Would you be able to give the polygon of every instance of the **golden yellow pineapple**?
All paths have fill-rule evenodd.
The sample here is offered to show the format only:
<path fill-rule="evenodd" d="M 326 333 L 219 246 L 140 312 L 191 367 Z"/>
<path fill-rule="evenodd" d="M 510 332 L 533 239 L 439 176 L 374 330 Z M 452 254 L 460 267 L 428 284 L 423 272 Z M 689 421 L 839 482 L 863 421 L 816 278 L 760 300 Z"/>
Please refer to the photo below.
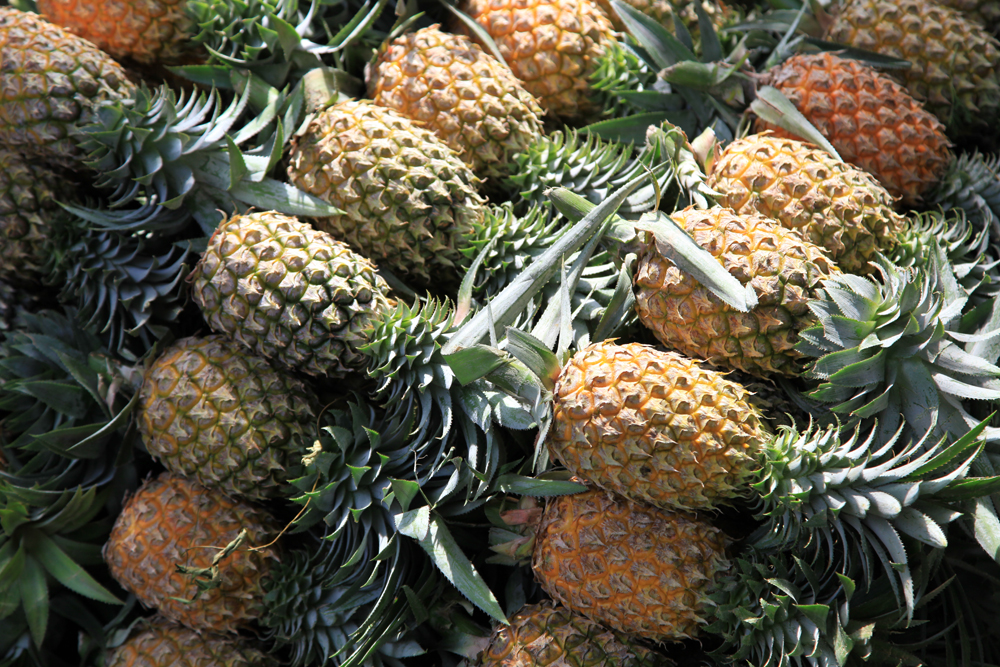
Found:
<path fill-rule="evenodd" d="M 130 58 L 143 64 L 176 62 L 185 52 L 191 36 L 197 26 L 186 10 L 188 0 L 144 0 L 140 2 L 133 0 L 37 0 L 38 12 L 48 20 L 89 41 L 115 58 Z"/>
<path fill-rule="evenodd" d="M 268 515 L 248 503 L 231 499 L 219 491 L 212 490 L 177 475 L 164 473 L 147 482 L 127 500 L 104 547 L 104 557 L 114 578 L 145 605 L 157 609 L 163 616 L 194 629 L 217 632 L 235 632 L 253 622 L 264 611 L 263 582 L 279 557 L 275 546 L 267 546 L 278 533 L 278 526 Z M 178 571 L 176 565 L 208 569 L 219 550 L 234 541 L 243 529 L 247 531 L 246 541 L 219 563 L 219 586 L 201 592 L 191 577 Z"/>
<path fill-rule="evenodd" d="M 634 281 L 637 313 L 641 321 L 665 345 L 695 359 L 704 359 L 723 369 L 738 369 L 760 377 L 771 374 L 798 375 L 800 354 L 794 349 L 798 332 L 813 321 L 808 304 L 820 282 L 840 271 L 824 251 L 774 221 L 757 214 L 738 214 L 723 206 L 705 210 L 689 207 L 670 216 L 740 282 L 753 288 L 759 304 L 747 313 L 739 312 L 722 301 L 689 274 L 675 266 L 649 235 L 641 245 Z"/>
<path fill-rule="evenodd" d="M 506 66 L 484 51 L 467 37 L 443 32 L 435 25 L 401 36 L 380 48 L 376 60 L 368 71 L 368 92 L 376 104 L 393 109 L 432 131 L 460 156 L 479 175 L 490 178 L 502 177 L 508 173 L 514 155 L 525 150 L 531 142 L 542 134 L 541 109 L 533 96 L 526 91 Z"/>
<path fill-rule="evenodd" d="M 444 283 L 458 279 L 459 267 L 464 265 L 462 251 L 475 225 L 483 220 L 485 200 L 476 191 L 480 181 L 457 155 L 432 133 L 397 112 L 366 101 L 347 100 L 326 109 L 314 116 L 305 132 L 293 139 L 287 172 L 291 183 L 343 210 L 344 214 L 315 220 L 316 226 L 392 271 L 406 273 L 425 283 Z"/>
<path fill-rule="evenodd" d="M 158 615 L 138 623 L 125 641 L 109 651 L 104 661 L 105 667 L 253 667 L 278 666 L 278 660 L 263 652 L 250 641 L 244 638 L 211 633 L 200 633 Z"/>
<path fill-rule="evenodd" d="M 937 184 L 954 158 L 942 124 L 935 116 L 926 110 L 897 82 L 866 65 L 828 53 L 812 55 L 796 55 L 765 73 L 760 82 L 778 88 L 806 118 L 827 138 L 843 159 L 875 176 L 888 191 L 908 205 L 918 204 L 929 190 Z M 777 137 L 792 137 L 789 133 L 770 124 L 758 122 L 757 130 L 771 129 Z"/>
<path fill-rule="evenodd" d="M 814 245 L 825 248 L 842 270 L 854 273 L 865 273 L 873 269 L 869 262 L 880 252 L 885 252 L 894 247 L 904 219 L 893 210 L 894 200 L 873 176 L 838 159 L 813 145 L 790 139 L 758 134 L 731 142 L 708 166 L 707 186 L 723 195 L 719 203 L 739 213 L 757 212 L 797 231 Z"/>
<path fill-rule="evenodd" d="M 845 0 L 836 7 L 833 20 L 824 32 L 827 40 L 911 61 L 911 68 L 892 71 L 914 96 L 925 102 L 927 109 L 943 120 L 949 127 L 960 130 L 993 121 L 1000 110 L 1000 42 L 980 25 L 955 10 L 930 0 Z"/>
<path fill-rule="evenodd" d="M 565 607 L 615 631 L 657 642 L 678 640 L 697 636 L 713 609 L 709 596 L 715 591 L 720 578 L 731 566 L 726 554 L 728 538 L 718 529 L 699 518 L 634 503 L 600 489 L 549 499 L 543 511 L 521 509 L 502 515 L 513 523 L 525 523 L 527 536 L 514 542 L 522 556 L 528 548 L 535 577 L 545 592 Z"/>
<path fill-rule="evenodd" d="M 664 508 L 709 509 L 746 492 L 746 481 L 757 467 L 756 457 L 764 436 L 759 419 L 743 387 L 681 355 L 635 343 L 623 345 L 602 341 L 577 352 L 561 370 L 553 391 L 553 419 L 547 442 L 551 454 L 574 473 L 603 488 L 635 500 Z"/>
<path fill-rule="evenodd" d="M 511 617 L 509 625 L 498 625 L 494 630 L 488 645 L 480 654 L 474 664 L 478 667 L 635 667 L 666 667 L 674 664 L 668 658 L 559 605 L 549 600 L 537 604 L 527 605 Z"/>
<path fill-rule="evenodd" d="M 607 41 L 614 39 L 614 27 L 601 8 L 592 0 L 464 0 L 458 8 L 480 24 L 493 39 L 511 70 L 551 117 L 566 121 L 586 120 L 602 110 L 587 81 L 597 68 L 599 58 Z M 455 22 L 456 31 L 465 29 L 460 23 Z"/>
<path fill-rule="evenodd" d="M 95 107 L 102 102 L 130 96 L 135 89 L 122 67 L 88 41 L 42 19 L 38 15 L 8 7 L 0 7 L 0 117 L 0 147 L 17 151 L 29 157 L 38 157 L 73 167 L 79 152 L 71 133 L 73 128 L 93 121 Z"/>

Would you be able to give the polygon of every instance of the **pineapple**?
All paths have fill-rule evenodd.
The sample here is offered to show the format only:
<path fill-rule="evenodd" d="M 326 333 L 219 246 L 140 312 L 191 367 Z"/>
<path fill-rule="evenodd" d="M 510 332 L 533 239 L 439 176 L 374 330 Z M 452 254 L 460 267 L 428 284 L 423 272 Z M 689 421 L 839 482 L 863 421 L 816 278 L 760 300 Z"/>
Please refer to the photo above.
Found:
<path fill-rule="evenodd" d="M 41 275 L 48 256 L 46 241 L 51 235 L 52 218 L 60 217 L 62 210 L 56 202 L 56 194 L 61 185 L 65 189 L 65 181 L 52 169 L 24 157 L 15 151 L 0 147 L 0 279 L 22 282 Z"/>
<path fill-rule="evenodd" d="M 954 158 L 942 124 L 895 81 L 863 64 L 828 53 L 813 55 L 796 55 L 763 74 L 760 83 L 773 86 L 782 92 L 794 105 L 830 142 L 844 160 L 874 175 L 887 190 L 907 205 L 917 205 L 939 181 Z M 757 130 L 773 129 L 776 137 L 791 137 L 786 131 L 758 122 Z"/>
<path fill-rule="evenodd" d="M 526 605 L 510 618 L 510 625 L 499 625 L 494 630 L 488 644 L 473 664 L 477 667 L 536 667 L 563 665 L 578 667 L 653 667 L 659 665 L 664 667 L 674 664 L 664 656 L 603 627 L 550 601 L 544 601 L 538 604 Z"/>
<path fill-rule="evenodd" d="M 94 121 L 97 107 L 103 102 L 131 97 L 135 89 L 121 66 L 89 42 L 43 20 L 36 15 L 9 7 L 0 7 L 0 50 L 3 54 L 3 67 L 0 78 L 0 146 L 23 153 L 26 157 L 39 158 L 72 166 L 81 155 L 72 132 L 74 128 Z"/>
<path fill-rule="evenodd" d="M 136 625 L 126 640 L 109 651 L 104 660 L 105 667 L 164 667 L 168 665 L 179 667 L 262 667 L 279 665 L 278 661 L 260 650 L 251 642 L 245 639 L 211 633 L 203 634 L 159 616 L 155 616 Z"/>
<path fill-rule="evenodd" d="M 839 270 L 821 249 L 776 222 L 755 213 L 739 214 L 723 206 L 705 210 L 689 207 L 671 215 L 672 219 L 710 253 L 733 275 L 756 292 L 758 305 L 746 313 L 738 312 L 718 298 L 689 274 L 675 266 L 650 234 L 641 244 L 635 277 L 636 309 L 640 319 L 664 345 L 696 359 L 705 359 L 721 369 L 735 368 L 759 377 L 774 374 L 798 376 L 800 355 L 795 349 L 797 332 L 812 323 L 813 317 L 808 305 L 823 279 L 839 274 Z"/>
<path fill-rule="evenodd" d="M 104 0 L 36 0 L 38 12 L 49 21 L 87 40 L 116 59 L 129 58 L 143 64 L 176 63 L 187 53 L 190 36 L 197 28 L 187 10 L 188 0 L 147 0 L 143 2 Z"/>
<path fill-rule="evenodd" d="M 1000 25 L 1000 2 L 997 0 L 944 0 L 941 4 L 958 10 L 968 17 L 973 19 L 995 32 Z"/>
<path fill-rule="evenodd" d="M 202 338 L 184 338 L 166 349 L 146 371 L 140 395 L 138 425 L 147 451 L 163 463 L 168 470 L 229 494 L 257 500 L 286 494 L 292 489 L 284 487 L 292 476 L 288 470 L 298 464 L 312 439 L 308 434 L 315 419 L 314 399 L 303 382 L 271 367 L 266 360 L 247 353 L 242 347 L 225 336 L 212 335 Z"/>
<path fill-rule="evenodd" d="M 652 18 L 673 33 L 675 26 L 674 21 L 678 19 L 695 38 L 699 33 L 699 20 L 693 5 L 698 2 L 709 18 L 715 30 L 719 30 L 736 17 L 736 13 L 728 6 L 719 0 L 706 1 L 702 0 L 625 0 L 627 4 Z M 616 29 L 621 32 L 626 32 L 626 27 L 612 7 L 611 0 L 596 0 L 597 4 L 602 8 Z"/>
<path fill-rule="evenodd" d="M 479 181 L 457 155 L 432 133 L 394 111 L 363 101 L 348 100 L 327 108 L 312 119 L 306 130 L 292 141 L 287 172 L 291 183 L 342 210 L 343 214 L 317 219 L 315 224 L 386 267 L 406 273 L 424 283 L 456 280 L 467 233 L 483 218 L 485 201 L 476 191 Z"/>
<path fill-rule="evenodd" d="M 458 8 L 476 21 L 493 38 L 503 58 L 528 92 L 535 96 L 551 119 L 567 121 L 584 121 L 600 113 L 601 109 L 590 87 L 589 80 L 607 43 L 614 40 L 614 27 L 598 4 L 591 0 L 464 0 Z M 456 31 L 468 29 L 456 21 Z"/>
<path fill-rule="evenodd" d="M 519 509 L 501 515 L 511 526 L 521 522 L 524 536 L 495 548 L 516 558 L 530 557 L 533 574 L 546 593 L 567 608 L 615 631 L 657 642 L 698 637 L 711 612 L 710 596 L 715 593 L 721 576 L 732 566 L 726 554 L 729 539 L 718 529 L 696 517 L 635 504 L 599 489 L 549 499 L 544 509 Z"/>
<path fill-rule="evenodd" d="M 189 277 L 194 301 L 200 306 L 210 326 L 266 358 L 311 375 L 342 377 L 363 367 L 368 360 L 361 348 L 368 340 L 366 330 L 372 318 L 395 305 L 388 295 L 388 286 L 376 272 L 373 264 L 330 236 L 292 218 L 271 212 L 258 212 L 232 217 L 220 225 L 209 241 L 208 248 Z"/>
<path fill-rule="evenodd" d="M 739 213 L 757 212 L 797 231 L 812 244 L 825 249 L 842 270 L 853 273 L 866 273 L 875 254 L 891 250 L 904 223 L 903 218 L 893 211 L 893 198 L 872 176 L 837 159 L 815 146 L 797 141 L 760 134 L 731 142 L 722 153 L 709 161 L 706 185 L 722 195 L 719 203 Z"/>
<path fill-rule="evenodd" d="M 184 478 L 167 472 L 143 484 L 126 502 L 103 549 L 104 558 L 114 578 L 145 605 L 156 609 L 165 617 L 198 631 L 235 632 L 251 623 L 264 612 L 263 587 L 270 571 L 278 561 L 278 549 L 268 544 L 278 531 L 275 522 L 260 510 L 242 501 L 236 501 Z M 219 561 L 215 586 L 203 590 L 187 575 L 177 570 L 178 565 L 209 569 L 220 550 L 235 541 L 242 530 L 246 532 L 246 541 Z"/>
<path fill-rule="evenodd" d="M 898 75 L 912 95 L 925 102 L 927 109 L 943 120 L 950 129 L 975 131 L 976 126 L 991 125 L 996 129 L 996 117 L 1000 109 L 1000 42 L 982 27 L 955 10 L 930 0 L 845 0 L 836 8 L 832 22 L 825 30 L 825 39 L 854 47 L 908 60 L 912 63 L 910 69 L 900 70 Z"/>
<path fill-rule="evenodd" d="M 524 151 L 531 142 L 542 134 L 541 109 L 534 97 L 529 94 L 505 66 L 464 36 L 445 33 L 435 25 L 399 37 L 382 45 L 375 61 L 368 71 L 368 92 L 375 103 L 394 110 L 431 130 L 467 163 L 476 174 L 486 178 L 497 178 L 508 174 L 514 154 Z"/>
<path fill-rule="evenodd" d="M 553 388 L 553 418 L 547 441 L 550 453 L 575 473 L 601 487 L 638 501 L 663 508 L 709 509 L 745 493 L 757 463 L 757 454 L 765 440 L 765 433 L 743 387 L 681 355 L 635 343 L 623 345 L 603 341 L 577 352 L 563 367 Z"/>

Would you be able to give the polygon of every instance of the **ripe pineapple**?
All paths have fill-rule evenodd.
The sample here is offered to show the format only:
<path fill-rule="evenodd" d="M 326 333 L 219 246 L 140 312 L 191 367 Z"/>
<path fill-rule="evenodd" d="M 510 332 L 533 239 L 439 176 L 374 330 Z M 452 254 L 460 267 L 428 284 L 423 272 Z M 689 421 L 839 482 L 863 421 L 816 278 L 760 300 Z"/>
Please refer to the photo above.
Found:
<path fill-rule="evenodd" d="M 482 26 L 495 42 L 507 64 L 529 93 L 535 96 L 551 118 L 566 121 L 582 121 L 600 113 L 601 109 L 588 83 L 606 43 L 614 39 L 614 27 L 598 4 L 590 0 L 464 0 L 458 8 Z M 456 21 L 456 31 L 467 29 Z"/>
<path fill-rule="evenodd" d="M 474 664 L 478 667 L 536 667 L 563 665 L 577 667 L 648 667 L 673 665 L 666 657 L 566 609 L 551 601 L 544 601 L 538 604 L 526 605 L 510 618 L 510 625 L 498 625 L 494 630 L 488 645 L 480 654 Z"/>
<path fill-rule="evenodd" d="M 122 67 L 92 44 L 30 13 L 7 7 L 0 7 L 0 51 L 4 55 L 0 79 L 0 146 L 26 155 L 72 166 L 74 159 L 80 156 L 75 140 L 71 135 L 72 128 L 94 121 L 96 107 L 105 101 L 130 97 L 135 89 Z"/>
<path fill-rule="evenodd" d="M 278 550 L 267 545 L 279 530 L 272 519 L 254 506 L 238 501 L 179 476 L 164 473 L 147 482 L 127 500 L 103 549 L 104 558 L 116 580 L 147 606 L 156 608 L 166 617 L 196 630 L 219 632 L 235 632 L 253 622 L 264 610 L 263 582 L 278 559 Z M 219 586 L 201 591 L 191 577 L 178 571 L 176 565 L 201 568 L 210 567 L 215 556 L 245 529 L 247 541 L 219 562 Z"/>
<path fill-rule="evenodd" d="M 553 388 L 553 419 L 547 442 L 550 453 L 573 472 L 601 487 L 638 501 L 664 508 L 708 509 L 748 492 L 748 480 L 757 466 L 757 456 L 766 435 L 743 387 L 681 355 L 635 343 L 623 345 L 603 341 L 577 352 L 563 367 Z"/>
<path fill-rule="evenodd" d="M 394 303 L 388 296 L 388 286 L 376 272 L 373 264 L 324 232 L 317 231 L 291 217 L 269 212 L 258 212 L 232 217 L 221 224 L 210 239 L 208 247 L 189 277 L 193 299 L 200 307 L 209 325 L 262 356 L 308 374 L 342 377 L 365 366 L 367 358 L 360 348 L 369 341 L 365 331 L 373 317 L 390 309 Z"/>
<path fill-rule="evenodd" d="M 442 32 L 436 25 L 401 36 L 380 48 L 376 60 L 368 72 L 368 92 L 376 104 L 390 108 L 430 129 L 462 158 L 479 176 L 497 178 L 507 174 L 514 154 L 524 151 L 531 142 L 542 134 L 541 109 L 533 96 L 528 93 L 506 67 L 466 37 Z"/>
<path fill-rule="evenodd" d="M 211 633 L 203 634 L 159 616 L 155 616 L 148 620 L 141 621 L 125 641 L 107 653 L 104 662 L 105 667 L 164 667 L 168 665 L 179 667 L 254 667 L 275 666 L 279 664 L 275 658 L 263 652 L 247 639 Z"/>
<path fill-rule="evenodd" d="M 743 284 L 749 284 L 757 294 L 759 304 L 749 312 L 741 313 L 727 305 L 687 273 L 677 268 L 649 234 L 641 244 L 635 277 L 636 307 L 640 319 L 663 344 L 695 359 L 704 359 L 721 368 L 735 368 L 757 376 L 772 374 L 799 375 L 799 354 L 794 348 L 798 332 L 813 321 L 808 305 L 821 281 L 840 271 L 822 250 L 776 222 L 757 214 L 738 214 L 724 206 L 706 210 L 689 207 L 671 215 L 672 220 L 685 230 Z"/>
<path fill-rule="evenodd" d="M 1000 25 L 1000 3 L 996 0 L 944 0 L 941 4 L 958 10 L 968 17 L 976 21 L 995 32 Z"/>
<path fill-rule="evenodd" d="M 116 59 L 130 58 L 142 64 L 175 63 L 186 53 L 191 34 L 197 30 L 194 21 L 187 11 L 188 0 L 147 0 L 143 2 L 107 0 L 37 0 L 38 12 L 48 20 L 87 40 Z"/>
<path fill-rule="evenodd" d="M 298 464 L 313 438 L 307 436 L 315 420 L 314 399 L 303 382 L 271 367 L 266 360 L 250 354 L 225 335 L 184 338 L 166 349 L 146 371 L 140 394 L 138 425 L 147 451 L 163 463 L 168 470 L 229 494 L 258 499 L 288 494 L 289 469 Z"/>
<path fill-rule="evenodd" d="M 678 640 L 698 636 L 702 625 L 708 622 L 712 605 L 709 596 L 716 592 L 717 581 L 732 566 L 726 555 L 728 538 L 718 529 L 697 518 L 637 504 L 597 489 L 553 498 L 541 509 L 516 510 L 502 515 L 511 525 L 521 522 L 526 536 L 497 547 L 498 551 L 522 558 L 529 556 L 535 577 L 547 594 L 573 612 L 578 613 L 617 632 L 658 642 Z"/>
<path fill-rule="evenodd" d="M 65 188 L 65 180 L 50 168 L 27 159 L 14 151 L 0 147 L 0 279 L 19 281 L 28 280 L 40 274 L 48 258 L 45 241 L 50 237 L 52 219 L 63 212 L 56 202 L 56 194 L 60 187 Z"/>
<path fill-rule="evenodd" d="M 315 115 L 305 132 L 292 140 L 287 174 L 293 184 L 342 210 L 346 213 L 316 220 L 317 226 L 394 271 L 407 273 L 425 283 L 457 278 L 465 237 L 484 214 L 484 200 L 476 191 L 479 181 L 457 155 L 432 133 L 394 111 L 364 101 L 346 100 Z"/>
<path fill-rule="evenodd" d="M 893 196 L 901 197 L 905 205 L 916 205 L 936 185 L 954 158 L 940 121 L 927 111 L 901 86 L 890 78 L 863 64 L 827 53 L 813 55 L 796 55 L 765 73 L 759 82 L 779 89 L 792 103 L 830 142 L 844 160 L 874 175 Z M 793 136 L 783 130 L 758 121 L 757 130 L 772 129 L 777 137 Z"/>
<path fill-rule="evenodd" d="M 806 239 L 818 247 L 825 248 L 841 269 L 853 273 L 867 273 L 876 253 L 891 250 L 904 223 L 903 218 L 893 211 L 893 198 L 871 175 L 832 157 L 827 152 L 800 141 L 759 134 L 732 142 L 708 166 L 707 186 L 723 195 L 719 202 L 739 213 L 757 212 L 799 232 Z"/>
<path fill-rule="evenodd" d="M 925 102 L 927 109 L 939 117 L 952 129 L 969 129 L 985 124 L 996 125 L 995 118 L 1000 109 L 1000 42 L 982 27 L 955 10 L 930 0 L 845 0 L 835 9 L 832 23 L 826 29 L 824 39 L 911 61 L 911 68 L 898 71 L 898 77 L 915 97 Z"/>

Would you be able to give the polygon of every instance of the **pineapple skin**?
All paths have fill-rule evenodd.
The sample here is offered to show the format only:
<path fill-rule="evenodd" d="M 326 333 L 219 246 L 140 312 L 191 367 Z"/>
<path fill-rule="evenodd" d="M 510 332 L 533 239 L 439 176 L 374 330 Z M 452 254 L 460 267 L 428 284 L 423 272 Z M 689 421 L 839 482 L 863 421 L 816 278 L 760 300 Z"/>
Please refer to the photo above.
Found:
<path fill-rule="evenodd" d="M 45 165 L 25 158 L 15 151 L 0 148 L 0 279 L 16 282 L 24 282 L 41 277 L 45 264 L 49 258 L 46 241 L 51 237 L 51 218 L 61 215 L 62 211 L 57 202 L 57 192 L 66 188 L 65 180 Z"/>
<path fill-rule="evenodd" d="M 269 516 L 250 504 L 230 498 L 177 475 L 163 473 L 143 484 L 126 502 L 103 549 L 104 558 L 113 577 L 145 605 L 157 609 L 163 616 L 196 630 L 234 633 L 247 626 L 264 611 L 263 582 L 278 559 L 278 550 L 273 546 L 251 551 L 249 547 L 267 545 L 280 529 Z M 243 528 L 249 532 L 247 542 L 220 563 L 221 585 L 200 593 L 191 578 L 177 571 L 175 565 L 207 568 L 218 551 L 234 540 Z M 179 602 L 174 597 L 194 601 L 190 603 Z"/>
<path fill-rule="evenodd" d="M 633 643 L 602 626 L 547 599 L 539 604 L 526 605 L 510 618 L 510 625 L 498 625 L 492 633 L 488 646 L 480 653 L 474 666 L 482 667 L 666 667 L 674 664 L 669 659 L 637 643 Z"/>
<path fill-rule="evenodd" d="M 139 625 L 126 641 L 107 653 L 103 667 L 265 667 L 278 665 L 277 660 L 261 651 L 248 640 L 212 633 L 200 633 L 159 616 L 155 616 Z"/>
<path fill-rule="evenodd" d="M 37 0 L 38 12 L 48 20 L 91 42 L 103 51 L 118 59 L 129 58 L 141 64 L 176 63 L 185 53 L 188 40 L 197 27 L 186 11 L 187 0 L 52 0 Z"/>
<path fill-rule="evenodd" d="M 874 175 L 889 192 L 909 207 L 919 204 L 927 192 L 939 181 L 954 158 L 943 124 L 910 95 L 900 84 L 861 63 L 826 53 L 812 55 L 795 55 L 766 73 L 760 82 L 778 88 L 806 118 L 827 138 L 844 160 Z M 758 121 L 756 131 L 772 130 L 776 137 L 797 138 L 780 128 Z"/>
<path fill-rule="evenodd" d="M 324 110 L 313 119 L 304 134 L 293 139 L 287 175 L 294 185 L 343 210 L 346 214 L 314 220 L 316 226 L 351 245 L 358 251 L 393 270 L 407 273 L 424 284 L 458 278 L 467 236 L 485 214 L 485 201 L 476 191 L 480 181 L 458 156 L 431 132 L 394 111 L 366 101 L 349 100 Z"/>
<path fill-rule="evenodd" d="M 229 494 L 259 500 L 288 494 L 288 468 L 300 460 L 311 440 L 307 437 L 315 418 L 314 399 L 303 382 L 275 369 L 265 360 L 250 353 L 225 335 L 184 338 L 166 349 L 146 371 L 140 394 L 138 426 L 148 452 L 163 463 L 168 470 Z"/>
<path fill-rule="evenodd" d="M 443 32 L 435 25 L 399 37 L 382 45 L 368 77 L 368 94 L 377 105 L 392 109 L 432 131 L 481 177 L 498 178 L 507 175 L 514 155 L 524 151 L 532 141 L 543 134 L 541 117 L 543 112 L 536 99 L 524 89 L 508 68 L 466 37 Z"/>
<path fill-rule="evenodd" d="M 657 247 L 651 235 L 641 241 L 634 284 L 638 318 L 666 346 L 694 359 L 704 359 L 722 369 L 738 369 L 759 377 L 775 374 L 794 376 L 800 375 L 799 353 L 794 349 L 798 331 L 809 325 L 813 319 L 808 304 L 821 281 L 840 271 L 822 250 L 776 222 L 757 214 L 740 215 L 725 207 L 702 210 L 689 207 L 670 216 L 744 285 L 750 284 L 758 296 L 758 305 L 745 314 L 732 309 L 687 273 L 677 268 Z"/>
<path fill-rule="evenodd" d="M 605 342 L 594 344 L 576 353 L 561 371 L 553 392 L 553 420 L 548 442 L 550 452 L 576 474 L 605 489 L 631 499 L 666 509 L 710 509 L 746 492 L 746 482 L 757 467 L 755 455 L 764 442 L 760 421 L 743 387 L 681 355 L 635 343 L 624 345 Z"/>
<path fill-rule="evenodd" d="M 614 38 L 614 27 L 599 5 L 591 0 L 464 0 L 458 8 L 483 27 L 493 39 L 505 61 L 528 92 L 535 96 L 550 118 L 565 121 L 582 121 L 601 113 L 601 107 L 589 85 L 589 79 L 596 69 L 605 44 Z M 467 30 L 460 22 L 455 21 L 455 33 Z"/>
<path fill-rule="evenodd" d="M 806 240 L 826 250 L 843 271 L 860 274 L 868 273 L 876 253 L 891 251 L 905 220 L 893 210 L 894 199 L 870 174 L 839 160 L 813 145 L 790 139 L 758 134 L 731 142 L 712 164 L 706 185 L 724 196 L 718 202 L 740 214 L 757 212 L 799 232 Z"/>
<path fill-rule="evenodd" d="M 673 641 L 697 636 L 711 611 L 710 597 L 721 575 L 731 567 L 725 553 L 727 538 L 716 528 L 693 517 L 632 503 L 601 490 L 590 491 L 554 498 L 547 504 L 536 534 L 531 566 L 540 585 L 552 598 L 576 612 L 617 631 L 652 641 Z"/>
<path fill-rule="evenodd" d="M 960 11 L 966 16 L 971 18 L 989 29 L 994 30 L 1000 26 L 1000 1 L 996 0 L 945 0 L 942 4 Z"/>
<path fill-rule="evenodd" d="M 315 229 L 293 217 L 271 212 L 257 212 L 242 216 L 237 215 L 220 224 L 188 280 L 192 283 L 192 296 L 212 329 L 229 335 L 250 350 L 285 367 L 317 376 L 344 377 L 366 366 L 368 357 L 359 349 L 368 342 L 366 331 L 372 316 L 393 307 L 387 283 L 377 274 L 373 264 L 327 234 Z"/>
<path fill-rule="evenodd" d="M 843 3 L 826 32 L 826 39 L 910 61 L 911 68 L 894 72 L 915 97 L 925 102 L 925 107 L 952 128 L 958 130 L 981 124 L 1000 113 L 1000 42 L 975 21 L 967 18 L 958 11 L 931 0 L 848 0 Z"/>
<path fill-rule="evenodd" d="M 131 96 L 136 88 L 127 78 L 123 68 L 89 42 L 31 13 L 0 6 L 0 51 L 3 55 L 3 66 L 0 72 L 0 146 L 20 152 L 28 157 L 38 158 L 73 167 L 80 155 L 71 131 L 94 120 L 96 107 L 101 103 Z"/>

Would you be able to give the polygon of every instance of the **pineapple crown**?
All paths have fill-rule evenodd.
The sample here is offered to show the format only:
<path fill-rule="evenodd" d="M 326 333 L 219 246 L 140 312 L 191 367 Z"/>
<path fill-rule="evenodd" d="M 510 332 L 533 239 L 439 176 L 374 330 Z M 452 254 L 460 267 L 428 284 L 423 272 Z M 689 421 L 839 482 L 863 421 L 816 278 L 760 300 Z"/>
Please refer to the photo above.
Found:
<path fill-rule="evenodd" d="M 920 269 L 901 269 L 881 256 L 876 265 L 882 281 L 845 274 L 826 280 L 809 306 L 818 321 L 800 333 L 796 350 L 815 359 L 807 368 L 807 376 L 822 381 L 810 395 L 821 402 L 830 403 L 835 413 L 867 418 L 879 416 L 883 439 L 890 437 L 903 424 L 915 434 L 930 433 L 934 439 L 950 434 L 958 438 L 978 422 L 960 404 L 959 399 L 995 400 L 1000 397 L 1000 368 L 993 364 L 995 331 L 977 331 L 978 321 L 962 315 L 969 298 L 957 280 L 941 246 L 935 242 L 928 265 Z M 987 440 L 996 439 L 996 430 L 986 429 Z"/>
<path fill-rule="evenodd" d="M 625 118 L 638 114 L 660 110 L 659 104 L 646 104 L 646 92 L 655 90 L 657 79 L 656 72 L 638 55 L 634 43 L 610 40 L 597 59 L 597 65 L 590 77 L 590 86 L 603 96 L 604 116 L 612 118 Z"/>
<path fill-rule="evenodd" d="M 964 210 L 977 227 L 995 230 L 1000 226 L 1000 155 L 986 156 L 976 151 L 961 155 L 950 163 L 945 173 L 930 194 L 930 201 L 946 209 L 957 208 Z"/>

